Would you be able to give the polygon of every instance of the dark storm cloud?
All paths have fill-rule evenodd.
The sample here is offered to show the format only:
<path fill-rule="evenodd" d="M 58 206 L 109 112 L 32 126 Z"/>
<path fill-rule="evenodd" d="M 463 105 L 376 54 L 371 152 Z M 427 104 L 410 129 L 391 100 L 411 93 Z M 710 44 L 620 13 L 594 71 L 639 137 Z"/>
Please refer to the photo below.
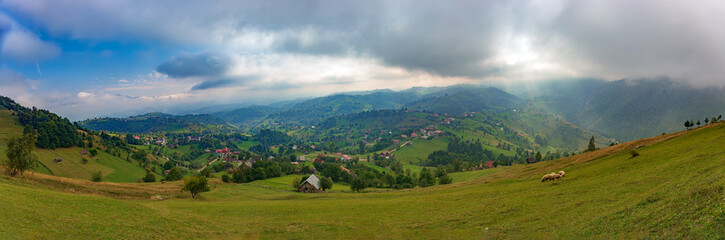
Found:
<path fill-rule="evenodd" d="M 523 38 L 527 41 L 526 52 L 567 70 L 566 74 L 573 74 L 588 77 L 632 77 L 665 76 L 697 82 L 711 83 L 720 81 L 725 74 L 725 31 L 720 30 L 725 23 L 725 2 L 720 0 L 687 1 L 665 0 L 649 0 L 575 1 L 571 0 L 471 1 L 264 1 L 108 1 L 101 4 L 92 0 L 63 1 L 45 0 L 5 0 L 1 4 L 10 11 L 26 18 L 52 33 L 91 39 L 132 39 L 155 40 L 177 44 L 207 44 L 214 47 L 228 45 L 233 49 L 241 38 L 260 48 L 253 51 L 318 55 L 343 55 L 376 59 L 384 64 L 446 76 L 458 76 L 474 78 L 499 75 L 527 68 L 519 66 L 503 66 L 501 58 L 509 58 L 516 62 L 519 47 L 506 45 Z M 159 70 L 178 77 L 211 75 L 223 72 L 225 64 L 207 66 L 201 59 L 192 58 L 187 61 L 203 65 L 183 65 L 172 60 L 159 66 Z M 247 37 L 249 32 L 262 36 L 260 40 Z"/>
<path fill-rule="evenodd" d="M 253 81 L 261 79 L 261 77 L 256 75 L 250 75 L 246 76 L 242 76 L 231 78 L 218 79 L 210 80 L 206 80 L 191 87 L 192 92 L 193 91 L 206 90 L 219 88 L 244 86 L 246 84 Z"/>
<path fill-rule="evenodd" d="M 229 55 L 214 53 L 203 53 L 199 54 L 182 54 L 171 58 L 157 67 L 156 70 L 161 73 L 163 73 L 175 78 L 195 77 L 212 76 L 218 76 L 223 74 L 233 65 L 233 60 Z"/>

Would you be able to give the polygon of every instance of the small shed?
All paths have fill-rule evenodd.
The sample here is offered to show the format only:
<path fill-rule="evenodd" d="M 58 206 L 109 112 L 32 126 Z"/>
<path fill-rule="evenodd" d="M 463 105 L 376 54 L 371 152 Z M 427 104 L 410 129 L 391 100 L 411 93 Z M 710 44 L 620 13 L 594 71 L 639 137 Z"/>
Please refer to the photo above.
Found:
<path fill-rule="evenodd" d="M 80 150 L 80 154 L 83 155 L 87 155 L 88 153 L 88 151 L 84 149 L 82 150 Z"/>
<path fill-rule="evenodd" d="M 313 174 L 312 174 L 298 187 L 298 191 L 300 192 L 307 193 L 313 193 L 320 192 L 321 187 L 320 186 L 320 180 Z"/>
<path fill-rule="evenodd" d="M 57 163 L 55 164 L 62 162 L 62 159 L 59 157 L 58 157 L 54 159 L 54 163 Z"/>
<path fill-rule="evenodd" d="M 537 162 L 536 158 L 532 157 L 528 157 L 526 161 L 528 164 L 535 163 Z"/>

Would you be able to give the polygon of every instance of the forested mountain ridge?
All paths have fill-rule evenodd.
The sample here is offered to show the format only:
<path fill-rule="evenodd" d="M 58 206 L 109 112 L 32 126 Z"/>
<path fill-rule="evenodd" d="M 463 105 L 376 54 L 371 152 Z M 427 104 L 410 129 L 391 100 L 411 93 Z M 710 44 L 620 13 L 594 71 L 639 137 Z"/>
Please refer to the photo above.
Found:
<path fill-rule="evenodd" d="M 38 134 L 38 138 L 36 143 L 36 147 L 53 149 L 74 146 L 81 144 L 81 139 L 79 135 L 76 131 L 76 127 L 68 120 L 46 110 L 34 108 L 27 108 L 4 96 L 0 96 L 0 106 L 5 109 L 12 110 L 14 115 L 18 116 L 19 121 L 24 127 L 25 133 L 34 132 Z"/>
<path fill-rule="evenodd" d="M 216 129 L 224 129 L 231 130 L 235 129 L 226 122 L 216 117 L 207 114 L 197 115 L 186 115 L 180 116 L 162 113 L 149 113 L 143 115 L 133 116 L 126 118 L 101 118 L 91 119 L 79 122 L 79 125 L 92 130 L 102 130 L 115 132 L 138 133 L 158 132 L 191 131 L 197 132 L 202 131 L 210 131 Z"/>

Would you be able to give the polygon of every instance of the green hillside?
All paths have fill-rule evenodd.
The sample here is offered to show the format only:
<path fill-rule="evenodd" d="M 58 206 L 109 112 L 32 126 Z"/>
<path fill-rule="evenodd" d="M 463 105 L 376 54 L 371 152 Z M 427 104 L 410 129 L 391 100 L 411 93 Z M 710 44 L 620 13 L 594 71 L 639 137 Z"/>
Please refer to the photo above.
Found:
<path fill-rule="evenodd" d="M 212 191 L 202 195 L 203 199 L 191 199 L 178 192 L 178 183 L 156 184 L 99 184 L 76 181 L 49 180 L 40 175 L 22 178 L 0 177 L 0 203 L 0 215 L 0 238 L 124 238 L 147 239 L 212 238 L 383 238 L 468 238 L 518 239 L 545 238 L 594 238 L 617 239 L 627 238 L 716 239 L 725 237 L 725 178 L 725 153 L 720 148 L 725 142 L 725 125 L 719 124 L 711 127 L 627 143 L 571 157 L 529 165 L 512 166 L 473 180 L 436 187 L 400 191 L 354 194 L 346 193 L 310 194 L 281 191 L 251 184 L 213 184 Z M 567 171 L 566 177 L 553 183 L 539 181 L 543 174 L 560 170 Z M 156 194 L 175 197 L 162 201 L 136 200 L 122 200 L 135 197 L 143 200 Z M 632 158 L 629 151 L 639 146 L 639 156 Z M 110 192 L 123 191 L 126 195 L 109 198 Z M 64 188 L 48 188 L 62 183 Z M 90 194 L 71 193 L 67 191 L 94 193 Z"/>
<path fill-rule="evenodd" d="M 144 169 L 138 165 L 136 161 L 127 161 L 120 157 L 109 154 L 103 151 L 98 151 L 98 156 L 83 155 L 79 152 L 85 148 L 73 147 L 64 148 L 48 149 L 36 148 L 35 153 L 40 163 L 38 167 L 35 171 L 56 176 L 80 179 L 90 179 L 92 174 L 97 171 L 101 171 L 103 176 L 104 181 L 121 182 L 135 182 L 142 178 L 146 173 Z M 11 111 L 7 110 L 0 110 L 0 160 L 6 159 L 5 152 L 8 137 L 21 135 L 23 132 L 23 128 L 19 123 L 16 116 L 13 116 Z M 61 158 L 62 162 L 58 163 L 53 162 L 57 158 Z M 89 159 L 87 163 L 82 163 L 83 158 Z"/>

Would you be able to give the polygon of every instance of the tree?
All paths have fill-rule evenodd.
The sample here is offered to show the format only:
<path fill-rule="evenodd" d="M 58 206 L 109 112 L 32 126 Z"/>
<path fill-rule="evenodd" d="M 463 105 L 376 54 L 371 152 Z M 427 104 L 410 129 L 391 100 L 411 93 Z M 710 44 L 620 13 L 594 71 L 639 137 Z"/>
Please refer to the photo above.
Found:
<path fill-rule="evenodd" d="M 184 184 L 182 189 L 180 190 L 185 191 L 189 191 L 191 195 L 192 198 L 195 198 L 198 194 L 202 192 L 206 192 L 210 191 L 206 177 L 199 175 L 194 175 L 184 179 Z"/>
<path fill-rule="evenodd" d="M 699 119 L 696 123 L 698 127 L 702 124 L 701 123 Z"/>
<path fill-rule="evenodd" d="M 87 152 L 89 152 L 89 154 L 93 157 L 97 156 L 98 152 L 97 149 L 91 149 Z"/>
<path fill-rule="evenodd" d="M 686 120 L 684 124 L 684 126 L 685 126 L 688 131 L 689 129 L 692 125 L 692 123 L 688 120 Z"/>
<path fill-rule="evenodd" d="M 333 185 L 333 182 L 331 178 L 329 177 L 322 177 L 320 180 L 320 185 L 322 190 L 325 191 L 328 189 L 331 189 Z"/>
<path fill-rule="evenodd" d="M 21 136 L 14 136 L 9 139 L 7 145 L 6 160 L 1 163 L 6 169 L 6 171 L 9 175 L 14 176 L 20 172 L 21 176 L 24 171 L 34 169 L 37 165 L 37 156 L 31 151 L 34 149 L 37 138 L 37 134 L 29 133 Z"/>
<path fill-rule="evenodd" d="M 705 118 L 704 121 L 706 126 L 709 122 L 709 118 Z"/>
<path fill-rule="evenodd" d="M 359 153 L 361 154 L 365 154 L 365 143 L 361 141 L 360 140 L 358 144 L 359 148 Z"/>
<path fill-rule="evenodd" d="M 172 167 L 166 177 L 166 180 L 169 181 L 174 181 L 181 180 L 182 178 L 182 176 L 178 167 Z"/>
<path fill-rule="evenodd" d="M 352 191 L 360 192 L 366 188 L 366 184 L 365 183 L 362 179 L 358 178 L 354 178 L 350 184 L 352 186 L 350 186 Z"/>
<path fill-rule="evenodd" d="M 144 178 L 143 179 L 144 182 L 155 182 L 156 180 L 156 178 L 152 171 L 147 171 L 147 172 Z"/>
<path fill-rule="evenodd" d="M 300 186 L 301 182 L 302 182 L 300 177 L 298 176 L 296 176 L 292 181 L 292 188 L 296 189 Z"/>
<path fill-rule="evenodd" d="M 537 150 L 535 157 L 536 161 L 539 162 L 541 161 L 543 157 L 541 153 L 538 151 Z M 592 144 L 591 141 L 590 144 Z"/>
<path fill-rule="evenodd" d="M 88 159 L 86 158 L 82 158 L 82 164 L 86 164 L 88 161 Z"/>
<path fill-rule="evenodd" d="M 131 157 L 136 160 L 140 162 L 145 162 L 147 158 L 146 157 L 147 153 L 145 152 L 147 151 L 141 150 L 134 152 Z"/>
<path fill-rule="evenodd" d="M 439 178 L 439 184 L 441 185 L 450 184 L 452 181 L 452 179 L 446 174 L 440 177 Z"/>
<path fill-rule="evenodd" d="M 229 175 L 228 174 L 224 174 L 221 176 L 221 180 L 226 183 L 229 183 L 231 180 Z"/>
<path fill-rule="evenodd" d="M 587 151 L 592 151 L 596 150 L 595 141 L 594 137 L 593 135 L 590 139 L 587 149 Z"/>
<path fill-rule="evenodd" d="M 91 177 L 91 181 L 96 182 L 101 182 L 102 180 L 102 173 L 101 171 L 97 171 L 93 173 Z"/>
<path fill-rule="evenodd" d="M 418 184 L 420 187 L 424 187 L 431 186 L 435 184 L 435 179 L 433 175 L 428 168 L 423 168 L 421 171 L 419 178 Z"/>

